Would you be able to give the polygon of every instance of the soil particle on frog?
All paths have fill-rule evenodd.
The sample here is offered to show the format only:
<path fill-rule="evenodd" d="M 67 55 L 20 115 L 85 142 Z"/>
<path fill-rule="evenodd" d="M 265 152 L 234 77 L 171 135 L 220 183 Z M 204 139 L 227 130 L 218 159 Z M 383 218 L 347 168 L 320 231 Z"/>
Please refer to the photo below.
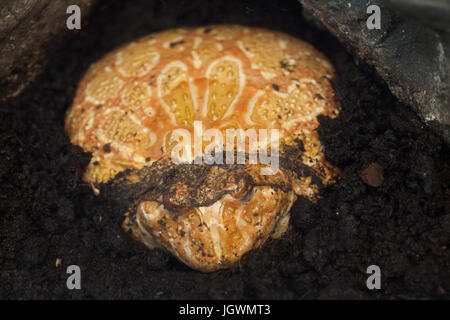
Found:
<path fill-rule="evenodd" d="M 371 71 L 363 66 L 356 68 L 345 52 L 328 36 L 307 27 L 300 17 L 296 1 L 286 1 L 276 6 L 260 1 L 244 1 L 230 7 L 229 1 L 202 2 L 203 10 L 198 12 L 199 1 L 188 1 L 177 7 L 170 1 L 158 2 L 136 1 L 136 7 L 125 6 L 124 1 L 107 1 L 91 16 L 95 18 L 76 40 L 64 44 L 51 60 L 44 75 L 16 99 L 0 106 L 0 142 L 0 230 L 0 298 L 235 298 L 272 298 L 276 299 L 303 298 L 448 298 L 450 290 L 450 189 L 449 150 L 442 140 L 424 126 L 414 113 L 394 99 Z M 153 31 L 174 26 L 180 21 L 190 24 L 205 24 L 223 22 L 252 24 L 286 31 L 312 42 L 329 55 L 341 77 L 335 88 L 343 109 L 337 119 L 321 118 L 319 131 L 328 161 L 343 169 L 342 181 L 328 189 L 315 206 L 301 197 L 292 208 L 292 228 L 282 239 L 267 243 L 264 247 L 249 254 L 232 269 L 210 274 L 194 272 L 164 252 L 149 251 L 121 231 L 122 217 L 103 196 L 95 197 L 88 186 L 82 182 L 82 172 L 91 157 L 69 143 L 63 129 L 64 114 L 73 98 L 77 82 L 89 64 L 118 45 Z M 378 188 L 365 184 L 359 173 L 375 161 L 383 168 L 383 182 Z M 66 290 L 66 267 L 72 264 L 80 265 L 82 272 L 83 290 Z M 382 269 L 382 289 L 374 292 L 366 289 L 366 268 L 374 263 Z M 154 12 L 154 17 L 137 19 L 142 12 Z M 56 259 L 62 263 L 56 268 Z"/>

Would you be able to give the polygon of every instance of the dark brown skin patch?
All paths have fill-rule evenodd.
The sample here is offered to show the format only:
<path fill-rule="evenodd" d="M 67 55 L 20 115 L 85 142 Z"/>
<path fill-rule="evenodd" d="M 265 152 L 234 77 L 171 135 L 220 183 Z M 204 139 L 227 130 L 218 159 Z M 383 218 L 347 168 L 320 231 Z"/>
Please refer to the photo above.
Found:
<path fill-rule="evenodd" d="M 103 147 L 103 151 L 106 153 L 107 153 L 111 152 L 111 144 L 107 143 L 109 144 L 105 144 Z"/>
<path fill-rule="evenodd" d="M 271 176 L 259 176 L 257 181 L 249 174 L 247 165 L 236 165 L 177 164 L 167 161 L 158 161 L 139 169 L 129 169 L 121 172 L 108 182 L 97 186 L 101 191 L 102 195 L 115 200 L 125 212 L 135 213 L 137 205 L 143 201 L 158 201 L 175 214 L 181 209 L 186 210 L 190 208 L 211 205 L 226 194 L 230 194 L 243 199 L 251 192 L 254 186 L 268 185 L 276 189 L 287 191 L 291 189 L 290 185 L 283 183 L 275 183 L 269 180 Z M 299 177 L 311 176 L 313 182 L 321 188 L 322 186 L 320 178 L 316 176 L 312 169 L 302 164 L 301 157 L 303 147 L 301 143 L 295 146 L 284 146 L 284 150 L 280 154 L 280 169 L 287 173 L 296 172 Z"/>
<path fill-rule="evenodd" d="M 176 46 L 180 44 L 182 44 L 186 41 L 182 40 L 178 40 L 180 41 L 171 42 L 169 46 L 171 47 L 169 48 L 174 48 Z"/>

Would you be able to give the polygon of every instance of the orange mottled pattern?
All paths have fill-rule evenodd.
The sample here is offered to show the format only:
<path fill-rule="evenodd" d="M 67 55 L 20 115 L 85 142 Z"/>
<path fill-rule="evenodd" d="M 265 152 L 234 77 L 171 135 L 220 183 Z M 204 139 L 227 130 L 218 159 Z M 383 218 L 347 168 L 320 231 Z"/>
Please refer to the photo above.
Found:
<path fill-rule="evenodd" d="M 264 29 L 232 25 L 214 25 L 198 28 L 180 28 L 152 34 L 113 51 L 91 66 L 80 83 L 72 106 L 67 113 L 66 130 L 72 143 L 93 154 L 85 173 L 85 180 L 95 186 L 108 181 L 124 169 L 139 169 L 156 161 L 170 161 L 170 152 L 176 142 L 172 140 L 174 130 L 184 128 L 193 133 L 193 121 L 201 121 L 203 130 L 235 128 L 248 129 L 279 129 L 282 149 L 300 139 L 305 147 L 300 161 L 312 169 L 325 185 L 334 182 L 338 171 L 326 162 L 316 130 L 319 124 L 317 115 L 335 117 L 339 111 L 330 81 L 335 75 L 333 67 L 323 54 L 309 44 L 285 34 Z M 128 212 L 124 224 L 124 230 L 131 230 L 133 237 L 151 248 L 159 247 L 167 250 L 192 268 L 208 272 L 228 267 L 236 262 L 247 252 L 262 245 L 269 237 L 278 238 L 287 230 L 289 223 L 289 210 L 299 194 L 313 201 L 317 198 L 318 188 L 309 177 L 299 177 L 292 171 L 283 169 L 271 176 L 262 176 L 253 166 L 247 166 L 248 173 L 260 184 L 249 187 L 245 194 L 227 194 L 207 207 L 182 208 L 176 215 L 159 201 L 143 201 L 139 203 L 136 212 Z M 270 181 L 281 181 L 291 189 L 276 188 Z M 180 198 L 184 188 L 180 184 Z"/>

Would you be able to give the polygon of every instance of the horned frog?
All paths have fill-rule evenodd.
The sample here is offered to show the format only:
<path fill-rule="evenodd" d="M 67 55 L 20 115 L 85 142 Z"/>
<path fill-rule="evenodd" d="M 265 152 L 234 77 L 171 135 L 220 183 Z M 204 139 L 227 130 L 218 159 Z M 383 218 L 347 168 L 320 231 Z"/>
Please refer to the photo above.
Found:
<path fill-rule="evenodd" d="M 151 34 L 113 51 L 91 66 L 79 84 L 73 103 L 66 116 L 65 127 L 72 143 L 93 154 L 83 177 L 97 194 L 111 187 L 116 191 L 110 196 L 127 202 L 125 213 L 123 228 L 148 247 L 165 249 L 193 269 L 208 272 L 230 267 L 249 251 L 260 246 L 269 238 L 278 238 L 288 229 L 291 207 L 299 195 L 317 201 L 319 186 L 333 183 L 340 173 L 325 160 L 317 131 L 319 115 L 335 117 L 339 110 L 330 81 L 336 74 L 326 57 L 309 44 L 283 33 L 257 28 L 234 25 L 213 25 L 199 28 L 180 28 Z M 177 141 L 173 133 L 180 128 L 193 133 L 194 123 L 200 121 L 205 129 L 278 129 L 281 167 L 270 174 L 261 174 L 262 164 L 210 164 L 176 163 L 169 157 Z"/>

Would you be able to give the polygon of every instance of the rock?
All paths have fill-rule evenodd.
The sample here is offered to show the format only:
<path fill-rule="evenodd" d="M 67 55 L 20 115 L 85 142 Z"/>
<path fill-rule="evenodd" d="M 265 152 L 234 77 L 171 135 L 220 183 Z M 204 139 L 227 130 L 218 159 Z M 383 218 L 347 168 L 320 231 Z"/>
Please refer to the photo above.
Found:
<path fill-rule="evenodd" d="M 379 163 L 374 162 L 369 165 L 369 166 L 362 170 L 359 174 L 362 180 L 368 185 L 373 187 L 377 187 L 381 186 L 384 180 L 382 167 L 378 164 Z"/>
<path fill-rule="evenodd" d="M 66 20 L 69 16 L 66 12 L 68 7 L 72 2 L 64 0 L 3 0 L 0 4 L 0 100 L 5 100 L 19 94 L 44 68 L 48 55 L 57 43 L 63 38 L 78 33 L 74 30 L 69 30 L 66 26 Z M 87 21 L 87 17 L 97 0 L 79 0 L 75 2 L 81 8 L 81 22 Z"/>
<path fill-rule="evenodd" d="M 425 24 L 437 30 L 446 31 L 444 32 L 450 33 L 450 4 L 449 0 L 431 0 L 423 1 L 401 0 L 383 0 L 387 5 L 398 11 L 402 14 L 418 20 L 423 24 Z"/>
<path fill-rule="evenodd" d="M 400 17 L 382 2 L 377 0 L 364 1 L 354 0 L 338 0 L 330 1 L 300 0 L 306 15 L 313 19 L 335 36 L 356 58 L 364 61 L 375 68 L 379 75 L 385 80 L 393 94 L 403 102 L 411 106 L 421 117 L 428 124 L 444 137 L 446 141 L 450 144 L 450 91 L 448 75 L 450 74 L 450 35 L 443 31 L 437 31 L 420 24 L 418 19 Z M 368 6 L 373 4 L 379 6 L 381 10 L 381 29 L 369 30 L 366 25 L 366 21 L 369 16 L 366 12 Z M 448 2 L 441 0 L 433 0 L 448 9 Z M 444 19 L 446 11 L 441 9 L 441 17 L 443 21 L 448 21 L 448 17 Z M 441 26 L 440 30 L 446 30 L 447 24 Z M 390 0 L 390 2 L 408 2 L 407 0 L 401 1 Z M 420 14 L 420 7 L 415 12 Z"/>

